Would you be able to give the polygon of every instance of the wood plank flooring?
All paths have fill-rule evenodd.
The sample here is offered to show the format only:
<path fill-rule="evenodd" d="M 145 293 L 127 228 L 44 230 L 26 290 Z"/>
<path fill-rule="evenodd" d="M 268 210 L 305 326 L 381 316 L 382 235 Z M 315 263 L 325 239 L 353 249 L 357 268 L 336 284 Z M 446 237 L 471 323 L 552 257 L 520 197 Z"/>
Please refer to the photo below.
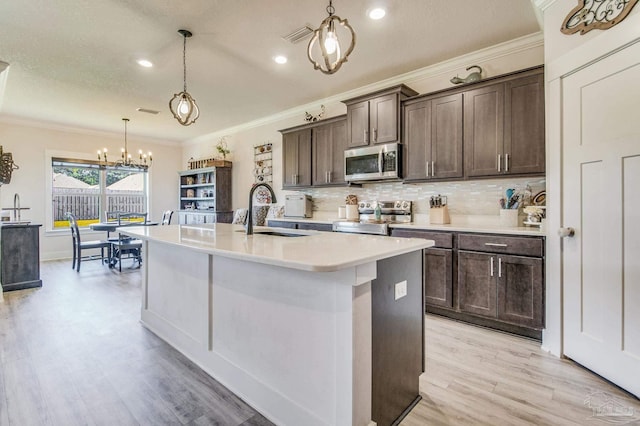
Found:
<path fill-rule="evenodd" d="M 640 425 L 640 401 L 596 375 L 569 360 L 557 358 L 542 351 L 535 341 L 457 322 L 437 316 L 426 315 L 426 378 L 419 383 L 423 399 L 402 422 L 402 426 L 443 425 L 597 425 L 613 424 Z M 594 409 L 607 408 L 608 404 L 624 409 L 617 416 L 601 411 L 594 415 Z"/>
<path fill-rule="evenodd" d="M 94 262 L 83 263 L 80 274 L 72 270 L 70 260 L 41 263 L 42 288 L 4 293 L 0 298 L 0 426 L 13 425 L 223 425 L 266 426 L 270 422 L 176 351 L 140 325 L 140 271 L 125 268 L 121 274 Z M 640 424 L 640 404 L 638 400 L 568 360 L 560 360 L 541 351 L 536 342 L 433 316 L 426 316 L 427 374 L 420 386 L 423 399 L 402 422 L 403 426 L 430 425 L 558 425 Z M 615 417 L 595 414 L 592 409 L 613 402 L 633 414 Z"/>
<path fill-rule="evenodd" d="M 97 262 L 83 262 L 80 274 L 71 269 L 71 261 L 42 262 L 41 269 L 43 288 L 7 292 L 0 296 L 0 426 L 11 425 L 28 426 L 35 425 L 225 425 L 264 426 L 273 424 L 140 324 L 140 271 L 124 268 L 121 274 L 109 269 Z"/>

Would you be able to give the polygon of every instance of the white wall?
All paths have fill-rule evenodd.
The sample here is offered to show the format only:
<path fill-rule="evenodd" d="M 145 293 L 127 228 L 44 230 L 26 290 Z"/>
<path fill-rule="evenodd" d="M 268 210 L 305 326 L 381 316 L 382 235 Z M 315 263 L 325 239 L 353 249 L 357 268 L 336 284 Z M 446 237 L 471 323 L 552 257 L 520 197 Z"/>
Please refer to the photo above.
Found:
<path fill-rule="evenodd" d="M 464 68 L 478 63 L 484 70 L 483 76 L 488 77 L 495 76 L 543 64 L 542 34 L 534 34 L 506 43 L 392 78 L 345 93 L 285 111 L 275 113 L 271 116 L 200 138 L 185 145 L 183 152 L 183 164 L 185 168 L 189 158 L 205 158 L 214 156 L 216 144 L 222 136 L 226 137 L 227 143 L 232 152 L 228 157 L 233 163 L 233 209 L 247 207 L 249 190 L 254 182 L 253 171 L 253 146 L 267 142 L 273 143 L 274 181 L 273 186 L 279 201 L 284 200 L 282 185 L 282 154 L 281 135 L 277 130 L 304 124 L 304 111 L 316 114 L 320 111 L 320 104 L 326 105 L 326 113 L 324 119 L 346 113 L 346 107 L 341 100 L 398 84 L 402 82 L 422 94 L 452 87 L 449 79 L 457 74 L 463 76 L 468 73 Z M 315 198 L 338 197 L 346 190 L 343 188 L 321 190 L 313 194 Z M 333 205 L 318 199 L 317 206 L 322 209 L 333 209 Z M 470 209 L 460 206 L 464 210 Z"/>
<path fill-rule="evenodd" d="M 15 162 L 20 168 L 14 171 L 10 183 L 0 187 L 0 207 L 12 207 L 14 193 L 20 194 L 21 206 L 31 208 L 22 212 L 22 219 L 43 225 L 40 231 L 41 260 L 71 257 L 71 237 L 69 231 L 50 231 L 50 226 L 46 221 L 46 212 L 50 198 L 47 193 L 47 183 L 52 178 L 46 174 L 50 168 L 48 162 L 52 153 L 56 155 L 67 154 L 73 158 L 96 159 L 98 149 L 106 148 L 112 153 L 118 153 L 123 145 L 123 134 L 114 134 L 77 129 L 45 127 L 41 124 L 11 120 L 5 118 L 0 121 L 0 143 L 3 147 L 4 152 L 11 152 Z M 150 206 L 149 211 L 151 219 L 160 220 L 163 210 L 176 209 L 178 197 L 178 184 L 177 171 L 182 168 L 180 164 L 181 149 L 179 145 L 158 141 L 142 140 L 128 134 L 128 146 L 133 151 L 140 149 L 152 151 L 154 160 L 149 173 Z M 88 231 L 85 238 L 103 238 L 99 232 L 92 237 Z"/>

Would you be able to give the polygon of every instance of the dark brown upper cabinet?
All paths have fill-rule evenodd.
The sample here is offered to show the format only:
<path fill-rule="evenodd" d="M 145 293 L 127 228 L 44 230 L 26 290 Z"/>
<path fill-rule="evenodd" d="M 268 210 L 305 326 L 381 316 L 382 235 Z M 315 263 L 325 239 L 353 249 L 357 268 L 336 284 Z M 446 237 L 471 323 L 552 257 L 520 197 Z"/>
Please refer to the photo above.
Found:
<path fill-rule="evenodd" d="M 544 80 L 542 68 L 535 68 L 464 92 L 464 141 L 465 177 L 477 177 L 511 175 L 544 174 L 545 170 L 544 105 Z"/>
<path fill-rule="evenodd" d="M 401 102 L 410 97 L 417 95 L 415 91 L 404 85 L 399 85 L 384 90 L 343 101 L 347 106 L 347 144 L 348 148 L 384 143 L 399 142 L 401 135 Z"/>
<path fill-rule="evenodd" d="M 305 187 L 311 185 L 311 178 L 312 174 L 311 165 L 311 128 L 294 130 L 290 131 L 283 130 L 283 189 Z"/>
<path fill-rule="evenodd" d="M 346 183 L 344 179 L 344 151 L 347 147 L 347 123 L 345 115 L 335 119 L 331 119 L 321 125 L 312 128 L 312 186 L 319 186 L 342 185 Z"/>
<path fill-rule="evenodd" d="M 461 92 L 447 96 L 429 97 L 407 101 L 404 105 L 404 128 L 403 135 L 404 149 L 405 181 L 418 181 L 463 178 L 463 96 Z"/>

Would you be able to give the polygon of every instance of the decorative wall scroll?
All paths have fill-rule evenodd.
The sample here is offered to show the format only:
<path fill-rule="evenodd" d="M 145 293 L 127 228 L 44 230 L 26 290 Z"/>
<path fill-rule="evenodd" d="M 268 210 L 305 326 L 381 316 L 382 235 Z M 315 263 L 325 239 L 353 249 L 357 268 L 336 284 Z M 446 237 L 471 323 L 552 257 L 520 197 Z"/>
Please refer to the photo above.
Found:
<path fill-rule="evenodd" d="M 12 153 L 3 152 L 2 146 L 0 146 L 0 185 L 10 183 L 13 170 L 19 169 L 18 165 L 16 165 L 12 158 Z"/>
<path fill-rule="evenodd" d="M 569 12 L 562 25 L 561 32 L 565 34 L 573 34 L 579 31 L 582 35 L 594 29 L 606 30 L 623 21 L 634 7 L 638 0 L 579 0 L 579 5 Z"/>

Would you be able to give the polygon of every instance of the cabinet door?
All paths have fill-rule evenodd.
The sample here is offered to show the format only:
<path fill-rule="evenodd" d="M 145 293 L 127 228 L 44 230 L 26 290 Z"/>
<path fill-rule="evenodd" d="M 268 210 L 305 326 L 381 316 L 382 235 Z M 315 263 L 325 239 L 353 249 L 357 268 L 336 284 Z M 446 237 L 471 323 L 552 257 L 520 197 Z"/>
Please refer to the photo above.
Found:
<path fill-rule="evenodd" d="M 365 100 L 354 104 L 347 105 L 347 125 L 348 147 L 354 147 L 365 146 L 369 144 L 369 101 Z"/>
<path fill-rule="evenodd" d="M 369 101 L 369 118 L 370 136 L 369 140 L 373 144 L 395 142 L 399 140 L 399 113 L 398 96 L 396 93 L 377 97 Z"/>
<path fill-rule="evenodd" d="M 331 125 L 327 124 L 322 126 L 312 128 L 312 185 L 325 185 L 329 183 L 329 173 L 332 163 Z"/>
<path fill-rule="evenodd" d="M 329 170 L 329 184 L 345 184 L 344 162 L 344 151 L 348 148 L 347 141 L 347 121 L 344 119 L 331 124 L 331 143 L 332 149 L 331 162 L 331 166 Z"/>
<path fill-rule="evenodd" d="M 464 93 L 464 138 L 465 172 L 466 176 L 485 176 L 496 175 L 502 172 L 503 168 L 504 95 L 504 83 L 493 85 L 469 91 Z"/>
<path fill-rule="evenodd" d="M 426 170 L 431 166 L 426 164 L 431 161 L 430 155 L 431 143 L 432 103 L 430 99 L 424 101 L 411 104 L 404 107 L 404 146 L 405 180 L 423 180 L 429 177 Z"/>
<path fill-rule="evenodd" d="M 347 127 L 345 119 L 312 128 L 312 185 L 317 186 L 336 185 L 345 183 L 344 176 L 344 152 L 347 147 Z"/>
<path fill-rule="evenodd" d="M 541 73 L 536 75 L 525 77 L 511 81 L 505 83 L 505 122 L 504 145 L 504 173 L 518 174 L 533 173 L 545 173 L 545 132 L 544 109 L 544 77 Z"/>
<path fill-rule="evenodd" d="M 497 314 L 496 295 L 497 297 L 497 283 L 494 270 L 495 257 L 493 255 L 473 252 L 458 251 L 458 277 L 459 307 L 460 311 L 471 313 L 488 317 L 496 318 Z"/>
<path fill-rule="evenodd" d="M 521 325 L 539 329 L 543 328 L 543 259 L 517 256 L 499 256 L 497 268 L 498 282 L 497 286 L 498 292 L 498 319 Z"/>
<path fill-rule="evenodd" d="M 432 178 L 457 178 L 463 176 L 463 125 L 462 121 L 463 113 L 463 104 L 462 93 L 435 99 L 432 100 L 432 119 L 430 143 L 431 151 L 431 162 L 430 173 Z"/>
<path fill-rule="evenodd" d="M 311 129 L 304 130 L 283 134 L 283 188 L 310 186 L 311 184 Z"/>
<path fill-rule="evenodd" d="M 449 249 L 430 248 L 424 250 L 424 272 L 425 300 L 426 304 L 450 308 L 453 308 L 452 287 L 452 255 L 453 251 Z"/>

